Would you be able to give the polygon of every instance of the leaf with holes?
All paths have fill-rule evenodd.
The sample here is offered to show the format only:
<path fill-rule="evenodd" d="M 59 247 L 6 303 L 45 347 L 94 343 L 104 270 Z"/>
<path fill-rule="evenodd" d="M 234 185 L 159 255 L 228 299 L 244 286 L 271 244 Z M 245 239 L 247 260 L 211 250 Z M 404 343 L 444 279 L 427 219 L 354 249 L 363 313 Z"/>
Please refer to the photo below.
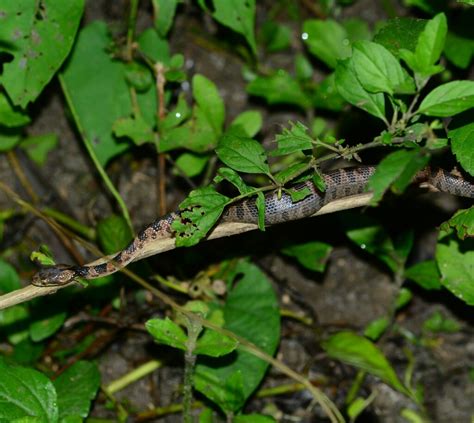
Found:
<path fill-rule="evenodd" d="M 172 223 L 172 227 L 176 232 L 176 246 L 192 246 L 199 242 L 215 224 L 221 215 L 225 206 L 228 202 L 230 198 L 218 193 L 213 187 L 207 186 L 191 191 L 188 197 L 180 204 L 181 216 Z"/>
<path fill-rule="evenodd" d="M 19 0 L 0 3 L 0 51 L 14 56 L 12 61 L 3 65 L 3 73 L 0 79 L 13 103 L 22 107 L 35 100 L 54 75 L 66 58 L 73 44 L 82 15 L 84 6 L 83 0 Z"/>

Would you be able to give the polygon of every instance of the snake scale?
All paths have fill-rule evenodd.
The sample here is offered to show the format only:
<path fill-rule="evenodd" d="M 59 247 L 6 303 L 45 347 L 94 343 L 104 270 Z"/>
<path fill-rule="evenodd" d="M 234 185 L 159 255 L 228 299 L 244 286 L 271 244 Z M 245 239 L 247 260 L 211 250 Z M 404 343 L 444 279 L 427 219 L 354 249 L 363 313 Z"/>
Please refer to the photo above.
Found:
<path fill-rule="evenodd" d="M 336 170 L 323 175 L 326 187 L 325 192 L 320 192 L 310 180 L 294 186 L 297 191 L 308 187 L 311 193 L 302 200 L 297 202 L 292 201 L 290 195 L 283 193 L 279 197 L 275 191 L 265 196 L 265 225 L 272 225 L 311 216 L 323 206 L 334 200 L 359 194 L 365 192 L 369 178 L 374 174 L 375 167 L 364 166 L 353 168 Z M 142 230 L 132 241 L 128 246 L 104 263 L 93 265 L 77 266 L 57 265 L 43 268 L 33 276 L 32 284 L 38 286 L 48 286 L 63 285 L 71 282 L 77 278 L 92 279 L 112 274 L 131 263 L 151 242 L 161 238 L 170 238 L 174 237 L 171 224 L 174 220 L 180 218 L 180 211 L 169 214 L 156 220 Z M 412 183 L 425 183 L 437 190 L 464 197 L 474 198 L 474 184 L 464 179 L 441 169 L 426 168 L 415 175 Z M 218 223 L 228 222 L 251 223 L 258 223 L 258 212 L 254 199 L 247 199 L 226 208 Z"/>

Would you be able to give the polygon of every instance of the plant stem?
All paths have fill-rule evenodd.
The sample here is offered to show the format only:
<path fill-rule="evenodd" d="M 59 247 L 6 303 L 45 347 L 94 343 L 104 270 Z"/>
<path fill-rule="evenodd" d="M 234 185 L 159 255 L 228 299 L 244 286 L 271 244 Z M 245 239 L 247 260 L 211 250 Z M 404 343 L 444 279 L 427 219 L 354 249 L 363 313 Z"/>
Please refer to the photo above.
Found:
<path fill-rule="evenodd" d="M 125 203 L 119 193 L 114 186 L 97 157 L 91 141 L 88 137 L 81 124 L 80 119 L 68 91 L 62 75 L 59 75 L 59 79 L 62 90 L 72 115 L 85 147 L 91 159 L 104 183 L 117 202 L 124 218 L 132 233 L 134 233 L 132 224 L 128 210 Z"/>
<path fill-rule="evenodd" d="M 128 22 L 127 33 L 126 56 L 126 61 L 132 61 L 133 55 L 133 46 L 135 29 L 136 23 L 138 6 L 139 0 L 130 0 L 130 12 Z"/>
<path fill-rule="evenodd" d="M 189 318 L 187 314 L 185 317 L 188 336 L 186 344 L 186 350 L 184 356 L 185 360 L 183 394 L 183 421 L 186 423 L 192 423 L 192 417 L 191 413 L 192 405 L 192 390 L 193 378 L 196 360 L 196 356 L 194 353 L 198 336 L 202 330 L 202 324 L 198 321 Z"/>
<path fill-rule="evenodd" d="M 96 239 L 96 234 L 95 230 L 84 225 L 67 215 L 59 211 L 48 207 L 44 207 L 42 211 L 44 215 L 51 217 L 60 223 L 68 227 L 85 238 L 92 241 Z"/>

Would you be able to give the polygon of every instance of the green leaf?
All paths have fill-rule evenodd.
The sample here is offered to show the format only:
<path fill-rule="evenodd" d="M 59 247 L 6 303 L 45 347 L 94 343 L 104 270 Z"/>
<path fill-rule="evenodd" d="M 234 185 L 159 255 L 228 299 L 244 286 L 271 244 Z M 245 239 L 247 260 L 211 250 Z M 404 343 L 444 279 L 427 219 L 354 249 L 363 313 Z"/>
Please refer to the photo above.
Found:
<path fill-rule="evenodd" d="M 116 137 L 127 137 L 131 139 L 136 145 L 141 145 L 145 143 L 154 141 L 154 135 L 153 130 L 143 118 L 142 116 L 136 116 L 138 117 L 122 118 L 118 119 L 113 123 L 112 130 Z"/>
<path fill-rule="evenodd" d="M 414 69 L 427 76 L 432 74 L 433 65 L 439 60 L 444 47 L 447 31 L 447 21 L 444 13 L 440 13 L 428 22 L 419 37 L 415 53 L 417 61 L 418 69 Z"/>
<path fill-rule="evenodd" d="M 474 111 L 469 111 L 453 118 L 449 125 L 448 135 L 451 141 L 451 148 L 458 161 L 467 172 L 474 176 Z"/>
<path fill-rule="evenodd" d="M 79 417 L 83 419 L 88 417 L 92 400 L 96 397 L 100 384 L 100 374 L 97 364 L 93 362 L 83 361 L 78 361 L 71 366 L 54 381 L 55 386 L 58 398 L 59 418 L 64 419 L 75 417 Z"/>
<path fill-rule="evenodd" d="M 97 238 L 103 250 L 107 255 L 121 250 L 126 247 L 133 237 L 130 229 L 125 220 L 122 216 L 113 215 L 99 221 L 97 225 Z"/>
<path fill-rule="evenodd" d="M 438 86 L 425 97 L 419 107 L 418 112 L 428 116 L 447 117 L 452 116 L 474 107 L 474 81 L 469 81 L 452 81 Z"/>
<path fill-rule="evenodd" d="M 224 167 L 222 167 L 217 170 L 218 175 L 214 178 L 214 182 L 218 183 L 224 180 L 226 180 L 232 184 L 238 189 L 240 194 L 246 194 L 253 191 L 254 189 L 246 184 L 238 173 L 232 169 Z"/>
<path fill-rule="evenodd" d="M 303 25 L 303 39 L 307 45 L 310 52 L 331 68 L 335 68 L 338 60 L 348 58 L 351 54 L 351 47 L 347 32 L 345 28 L 337 22 L 328 18 L 327 20 L 306 20 Z"/>
<path fill-rule="evenodd" d="M 194 245 L 200 241 L 216 223 L 223 211 L 225 206 L 229 200 L 229 198 L 217 192 L 212 187 L 208 186 L 191 191 L 188 197 L 180 204 L 181 214 L 181 219 L 175 220 L 172 224 L 172 228 L 177 232 L 176 237 L 176 246 L 190 246 Z"/>
<path fill-rule="evenodd" d="M 11 128 L 24 126 L 30 122 L 30 118 L 27 113 L 18 107 L 13 106 L 8 98 L 4 92 L 0 92 L 0 125 Z"/>
<path fill-rule="evenodd" d="M 415 90 L 414 82 L 411 78 L 401 66 L 398 61 L 385 47 L 370 41 L 357 41 L 354 45 L 354 51 L 351 59 L 358 79 L 363 87 L 368 91 L 373 93 L 384 92 L 393 95 L 395 92 L 400 93 L 413 93 Z"/>
<path fill-rule="evenodd" d="M 328 260 L 332 250 L 332 246 L 326 243 L 317 241 L 312 241 L 306 243 L 298 244 L 283 248 L 281 251 L 285 255 L 296 258 L 299 263 L 306 268 L 313 271 L 322 272 L 324 271 Z"/>
<path fill-rule="evenodd" d="M 279 147 L 269 153 L 273 156 L 279 156 L 286 155 L 303 150 L 311 150 L 313 147 L 313 139 L 307 134 L 308 128 L 300 122 L 295 122 L 297 123 L 290 122 L 290 128 L 283 128 L 282 133 L 276 135 L 276 141 Z"/>
<path fill-rule="evenodd" d="M 198 106 L 212 127 L 217 136 L 221 134 L 225 118 L 225 106 L 216 86 L 213 82 L 202 75 L 198 74 L 193 76 L 192 82 L 193 96 Z"/>
<path fill-rule="evenodd" d="M 309 188 L 309 187 L 306 186 L 302 188 L 293 188 L 285 189 L 285 192 L 290 195 L 292 202 L 295 203 L 302 200 L 312 194 L 312 192 Z"/>
<path fill-rule="evenodd" d="M 303 109 L 309 109 L 312 103 L 310 97 L 302 88 L 299 82 L 284 70 L 279 70 L 271 76 L 258 76 L 247 85 L 246 90 L 249 94 L 265 98 L 269 104 L 291 104 L 299 106 Z"/>
<path fill-rule="evenodd" d="M 20 141 L 22 137 L 21 130 L 18 129 L 0 128 L 0 152 L 8 151 L 14 148 Z"/>
<path fill-rule="evenodd" d="M 161 37 L 165 37 L 172 26 L 175 13 L 178 2 L 178 0 L 152 0 L 152 3 L 154 11 L 154 18 L 155 16 L 154 25 L 155 27 Z"/>
<path fill-rule="evenodd" d="M 18 305 L 0 311 L 0 327 L 2 327 L 2 331 L 7 335 L 8 340 L 11 344 L 15 345 L 29 338 L 29 333 L 28 329 L 25 325 L 25 322 L 32 318 L 27 307 L 22 305 Z M 1 392 L 0 397 L 1 399 Z"/>
<path fill-rule="evenodd" d="M 418 38 L 426 25 L 427 20 L 408 17 L 395 17 L 397 18 L 390 19 L 382 26 L 375 36 L 373 41 L 384 46 L 388 50 L 395 56 L 398 57 L 400 49 L 404 49 L 409 51 L 414 52 L 416 48 Z"/>
<path fill-rule="evenodd" d="M 474 53 L 474 43 L 472 38 L 465 37 L 454 32 L 450 31 L 447 33 L 444 51 L 445 57 L 452 63 L 456 66 L 462 69 L 467 69 L 471 63 L 472 57 Z M 459 29 L 459 24 L 457 22 L 456 29 Z"/>
<path fill-rule="evenodd" d="M 461 326 L 457 321 L 448 318 L 444 318 L 440 311 L 435 311 L 430 317 L 423 322 L 423 329 L 430 332 L 437 333 L 443 332 L 447 333 L 451 333 L 460 332 Z"/>
<path fill-rule="evenodd" d="M 159 127 L 161 132 L 165 132 L 168 130 L 176 127 L 185 121 L 191 115 L 191 110 L 186 101 L 184 95 L 180 95 L 176 106 L 173 110 L 168 113 L 163 120 L 159 122 Z"/>
<path fill-rule="evenodd" d="M 303 171 L 303 169 L 307 169 L 307 163 L 305 162 L 299 162 L 291 165 L 281 171 L 277 174 L 275 175 L 275 179 L 282 184 L 286 184 L 288 182 L 292 180 L 299 175 L 301 175 L 300 171 Z"/>
<path fill-rule="evenodd" d="M 230 127 L 241 127 L 243 130 L 246 136 L 251 137 L 255 136 L 261 129 L 262 125 L 262 116 L 260 112 L 256 110 L 249 110 L 239 114 L 231 123 Z"/>
<path fill-rule="evenodd" d="M 233 287 L 228 296 L 224 308 L 225 328 L 253 343 L 268 354 L 273 355 L 279 342 L 280 320 L 278 302 L 271 284 L 264 275 L 255 265 L 241 261 L 237 265 L 227 281 Z M 238 347 L 232 354 L 221 359 L 215 359 L 199 357 L 194 382 L 195 388 L 214 402 L 223 410 L 236 412 L 241 409 L 247 399 L 254 391 L 260 383 L 265 374 L 268 364 L 252 354 Z M 240 277 L 236 284 L 236 277 Z"/>
<path fill-rule="evenodd" d="M 159 36 L 158 32 L 153 28 L 148 28 L 140 34 L 137 40 L 139 44 L 141 51 L 147 55 L 149 59 L 156 63 L 160 63 L 166 66 L 172 66 L 172 57 L 171 57 L 169 44 L 167 40 Z M 154 109 L 150 112 L 155 113 L 155 109 Z M 141 112 L 146 112 L 143 108 Z M 153 90 L 154 93 L 156 98 L 156 92 Z"/>
<path fill-rule="evenodd" d="M 253 53 L 256 54 L 256 45 L 254 32 L 255 16 L 255 0 L 212 0 L 214 10 L 212 14 L 213 18 L 222 24 L 230 28 L 234 31 L 244 36 L 250 46 Z M 208 10 L 205 6 L 204 1 L 200 0 L 199 3 L 204 10 Z"/>
<path fill-rule="evenodd" d="M 124 151 L 129 147 L 129 143 L 118 143 L 112 134 L 112 126 L 118 118 L 131 115 L 132 109 L 129 93 L 129 88 L 125 80 L 125 65 L 113 59 L 107 51 L 108 46 L 112 43 L 108 28 L 104 22 L 96 21 L 81 30 L 72 55 L 63 71 L 61 80 L 64 93 L 77 118 L 77 124 L 83 129 L 84 133 L 93 143 L 94 150 L 101 164 L 105 165 L 111 158 Z"/>
<path fill-rule="evenodd" d="M 259 414 L 239 414 L 234 417 L 233 420 L 234 423 L 275 423 L 276 421 L 273 417 L 265 415 Z"/>
<path fill-rule="evenodd" d="M 51 309 L 49 309 L 46 317 L 41 316 L 31 323 L 29 330 L 31 339 L 36 342 L 39 342 L 51 336 L 57 332 L 63 325 L 66 319 L 67 315 L 67 311 L 61 311 L 61 308 L 56 305 L 50 303 Z M 49 304 L 44 304 L 45 306 Z M 41 313 L 42 315 L 46 313 Z"/>
<path fill-rule="evenodd" d="M 199 355 L 204 355 L 214 357 L 218 357 L 226 355 L 233 351 L 237 347 L 238 343 L 237 341 L 227 336 L 221 334 L 211 329 L 207 328 L 197 342 L 196 347 L 193 351 L 194 354 Z"/>
<path fill-rule="evenodd" d="M 391 239 L 383 226 L 379 225 L 376 221 L 364 215 L 357 214 L 350 212 L 346 212 L 340 219 L 347 236 L 363 250 L 375 256 L 383 262 L 394 272 L 402 265 L 404 258 L 400 257 Z"/>
<path fill-rule="evenodd" d="M 344 98 L 340 94 L 337 88 L 336 82 L 335 73 L 332 73 L 317 85 L 316 89 L 313 96 L 313 105 L 317 108 L 321 108 L 337 112 L 342 111 L 345 105 Z"/>
<path fill-rule="evenodd" d="M 143 92 L 149 89 L 154 82 L 152 74 L 149 68 L 143 64 L 138 62 L 131 62 L 126 64 L 125 77 L 128 84 L 140 92 Z"/>
<path fill-rule="evenodd" d="M 382 317 L 372 321 L 368 324 L 364 330 L 364 336 L 374 341 L 378 340 L 386 330 L 390 324 L 390 320 L 386 317 Z"/>
<path fill-rule="evenodd" d="M 13 60 L 3 64 L 3 73 L 0 79 L 0 83 L 4 86 L 10 98 L 14 104 L 24 107 L 31 101 L 35 100 L 54 75 L 66 58 L 73 44 L 82 15 L 84 6 L 83 0 L 44 0 L 40 3 L 34 0 L 22 0 L 18 1 L 3 2 L 0 8 L 1 23 L 0 27 L 1 51 L 13 55 Z"/>
<path fill-rule="evenodd" d="M 222 137 L 216 150 L 216 152 L 220 160 L 228 166 L 238 171 L 248 173 L 258 173 L 269 174 L 270 172 L 265 151 L 259 142 L 252 139 L 231 134 L 227 134 Z"/>
<path fill-rule="evenodd" d="M 300 53 L 297 53 L 294 60 L 295 60 L 295 70 L 296 76 L 298 80 L 309 80 L 312 76 L 314 71 L 310 61 L 309 61 L 307 57 Z"/>
<path fill-rule="evenodd" d="M 454 234 L 441 231 L 436 250 L 436 259 L 441 275 L 441 283 L 455 295 L 469 305 L 474 305 L 474 239 L 470 238 L 463 241 L 459 240 Z"/>
<path fill-rule="evenodd" d="M 39 165 L 43 165 L 47 158 L 48 153 L 54 149 L 58 144 L 58 138 L 56 134 L 44 134 L 46 135 L 32 136 L 27 138 L 21 141 L 20 146 L 27 154 L 29 158 Z"/>
<path fill-rule="evenodd" d="M 398 295 L 395 302 L 395 310 L 399 310 L 409 303 L 412 300 L 413 296 L 412 292 L 408 289 L 404 287 L 402 287 L 398 293 Z"/>
<path fill-rule="evenodd" d="M 58 421 L 57 395 L 54 387 L 50 380 L 38 371 L 8 363 L 4 358 L 0 356 L 0 374 L 2 375 L 0 383 L 0 419 L 7 421 L 29 417 L 35 417 L 39 419 L 38 421 L 54 423 Z"/>
<path fill-rule="evenodd" d="M 0 293 L 5 294 L 14 291 L 21 288 L 20 280 L 15 268 L 5 261 L 0 258 Z"/>
<path fill-rule="evenodd" d="M 420 151 L 416 149 L 410 150 L 399 150 L 391 153 L 384 158 L 377 167 L 374 174 L 370 179 L 368 185 L 368 190 L 374 192 L 371 204 L 373 205 L 380 201 L 386 191 L 390 187 L 393 192 L 398 194 L 402 193 L 411 182 L 416 173 L 421 169 L 425 167 L 429 160 L 429 156 L 422 155 Z"/>
<path fill-rule="evenodd" d="M 265 199 L 265 195 L 260 190 L 257 194 L 256 205 L 258 213 L 258 224 L 259 230 L 264 231 L 265 231 L 265 206 L 266 208 Z"/>
<path fill-rule="evenodd" d="M 336 86 L 341 96 L 349 103 L 364 110 L 370 114 L 386 122 L 385 115 L 385 102 L 383 93 L 379 93 L 375 94 L 367 92 L 357 77 L 352 60 L 348 59 L 337 63 L 335 78 Z"/>
<path fill-rule="evenodd" d="M 167 317 L 164 319 L 152 319 L 147 321 L 145 325 L 147 330 L 153 337 L 155 341 L 184 351 L 187 349 L 186 345 L 188 338 L 184 330 L 178 325 Z"/>
<path fill-rule="evenodd" d="M 209 160 L 209 155 L 205 154 L 200 154 L 188 152 L 184 152 L 176 159 L 175 163 L 176 167 L 180 169 L 185 175 L 192 178 L 202 173 L 206 166 Z"/>
<path fill-rule="evenodd" d="M 441 225 L 441 229 L 448 232 L 450 227 L 455 229 L 459 238 L 464 239 L 467 237 L 474 237 L 474 208 L 471 207 L 470 209 L 458 210 L 455 215 Z"/>
<path fill-rule="evenodd" d="M 265 46 L 267 51 L 271 53 L 283 50 L 289 47 L 291 43 L 291 39 L 292 35 L 291 30 L 288 26 L 272 21 L 265 21 L 261 27 L 259 34 L 259 36 Z"/>
<path fill-rule="evenodd" d="M 398 378 L 393 368 L 383 354 L 371 341 L 352 332 L 340 332 L 332 336 L 321 345 L 328 355 L 332 358 L 354 366 L 367 372 L 372 375 L 377 377 L 398 391 L 406 395 L 410 394 Z"/>
<path fill-rule="evenodd" d="M 413 281 L 423 288 L 427 290 L 439 290 L 442 286 L 440 282 L 440 274 L 438 268 L 433 260 L 429 260 L 422 262 L 418 263 L 405 270 L 405 277 Z"/>

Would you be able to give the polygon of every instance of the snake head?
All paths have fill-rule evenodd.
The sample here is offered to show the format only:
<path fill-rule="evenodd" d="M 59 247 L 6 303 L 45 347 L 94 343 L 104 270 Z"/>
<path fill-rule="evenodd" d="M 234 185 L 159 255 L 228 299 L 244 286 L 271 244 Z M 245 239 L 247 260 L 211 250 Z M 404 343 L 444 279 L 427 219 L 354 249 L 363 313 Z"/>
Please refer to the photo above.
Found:
<path fill-rule="evenodd" d="M 44 287 L 49 286 L 59 286 L 67 284 L 73 281 L 77 275 L 76 270 L 75 272 L 74 267 L 65 265 L 54 265 L 56 266 L 47 267 L 43 268 L 36 273 L 32 278 L 32 284 L 36 286 Z"/>

